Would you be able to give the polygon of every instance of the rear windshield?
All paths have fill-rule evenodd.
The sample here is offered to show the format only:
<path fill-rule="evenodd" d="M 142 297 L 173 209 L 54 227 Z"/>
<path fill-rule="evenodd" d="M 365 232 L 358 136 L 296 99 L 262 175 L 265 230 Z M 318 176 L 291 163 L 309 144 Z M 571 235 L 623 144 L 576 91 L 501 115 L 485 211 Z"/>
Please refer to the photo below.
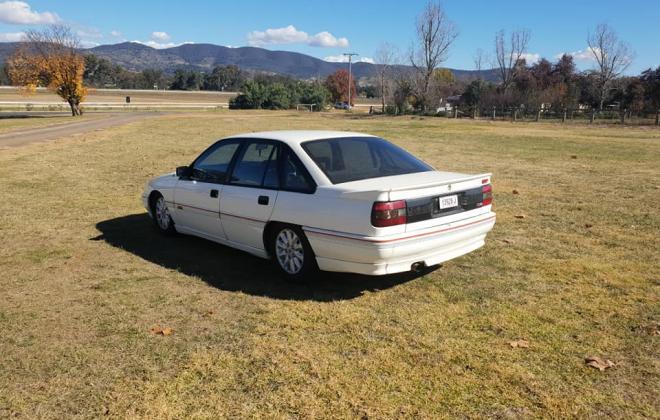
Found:
<path fill-rule="evenodd" d="M 310 141 L 301 144 L 304 149 L 316 164 L 326 175 L 330 180 L 334 184 L 373 178 L 429 171 L 433 170 L 431 167 L 404 150 L 381 138 L 369 137 L 347 137 Z"/>

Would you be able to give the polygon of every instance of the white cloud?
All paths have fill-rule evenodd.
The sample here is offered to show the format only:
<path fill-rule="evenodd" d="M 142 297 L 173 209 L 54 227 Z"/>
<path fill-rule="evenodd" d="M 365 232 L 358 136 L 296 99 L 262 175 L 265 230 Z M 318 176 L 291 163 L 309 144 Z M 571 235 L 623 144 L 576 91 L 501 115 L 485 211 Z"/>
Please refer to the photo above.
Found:
<path fill-rule="evenodd" d="M 286 26 L 288 27 L 273 29 L 267 29 L 264 31 L 252 31 L 247 36 L 249 45 L 256 46 L 261 46 L 269 44 L 279 44 L 300 43 L 304 43 L 309 37 L 307 33 L 302 31 L 298 31 L 293 25 Z"/>
<path fill-rule="evenodd" d="M 130 41 L 132 42 L 141 44 L 157 49 L 162 49 L 175 47 L 186 44 L 194 44 L 194 42 L 186 41 L 188 42 L 177 43 L 173 42 L 161 43 L 158 42 L 153 40 L 143 41 L 137 40 L 133 40 L 135 41 Z"/>
<path fill-rule="evenodd" d="M 0 42 L 17 42 L 25 40 L 25 33 L 23 32 L 11 32 L 9 33 L 0 33 Z"/>
<path fill-rule="evenodd" d="M 347 63 L 349 58 L 345 56 L 340 54 L 341 55 L 333 55 L 324 57 L 324 61 L 330 62 L 334 62 Z M 369 57 L 359 57 L 355 58 L 355 56 L 352 61 L 355 62 L 363 62 L 373 64 L 375 63 L 374 59 Z"/>
<path fill-rule="evenodd" d="M 152 31 L 151 37 L 153 40 L 160 41 L 167 41 L 171 39 L 170 35 L 165 32 L 159 31 L 154 31 L 153 33 Z"/>
<path fill-rule="evenodd" d="M 92 48 L 101 45 L 100 43 L 92 41 L 86 40 L 81 40 L 80 42 L 80 46 L 81 46 L 84 48 Z"/>
<path fill-rule="evenodd" d="M 346 38 L 338 38 L 326 31 L 320 32 L 314 35 L 310 35 L 303 31 L 298 30 L 292 24 L 282 28 L 268 29 L 264 31 L 253 31 L 247 34 L 248 45 L 260 47 L 271 44 L 290 44 L 301 43 L 316 47 L 346 47 L 350 44 Z"/>
<path fill-rule="evenodd" d="M 117 37 L 117 38 L 122 36 L 122 33 L 119 31 L 117 30 L 113 30 L 109 32 L 112 37 Z"/>
<path fill-rule="evenodd" d="M 556 54 L 554 58 L 559 59 L 565 54 L 572 56 L 576 62 L 580 62 L 587 63 L 595 61 L 594 51 L 600 51 L 597 49 L 592 51 L 591 47 L 588 47 L 583 50 L 580 50 L 572 52 L 564 52 Z"/>
<path fill-rule="evenodd" d="M 325 31 L 317 34 L 309 38 L 307 42 L 310 46 L 327 47 L 347 47 L 349 44 L 347 38 L 337 38 L 329 32 Z"/>
<path fill-rule="evenodd" d="M 28 3 L 21 1 L 5 1 L 0 3 L 0 22 L 11 24 L 53 24 L 59 22 L 60 20 L 59 16 L 55 13 L 49 12 L 39 12 L 33 11 Z"/>
<path fill-rule="evenodd" d="M 532 64 L 537 63 L 540 59 L 541 58 L 540 54 L 536 53 L 525 53 L 523 54 L 522 54 L 521 58 L 525 60 L 527 64 Z"/>

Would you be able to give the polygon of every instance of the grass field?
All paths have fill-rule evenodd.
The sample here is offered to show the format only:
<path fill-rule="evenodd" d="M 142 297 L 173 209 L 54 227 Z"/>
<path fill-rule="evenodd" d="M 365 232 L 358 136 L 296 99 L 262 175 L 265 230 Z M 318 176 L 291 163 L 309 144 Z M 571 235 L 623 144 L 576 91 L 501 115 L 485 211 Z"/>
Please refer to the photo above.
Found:
<path fill-rule="evenodd" d="M 658 264 L 660 244 L 660 129 L 473 122 L 433 118 L 389 118 L 285 112 L 223 112 L 171 115 L 47 143 L 0 151 L 0 359 L 0 417 L 19 416 L 23 418 L 117 417 L 414 418 L 465 417 L 525 418 L 530 417 L 658 417 L 660 314 Z M 441 169 L 469 172 L 493 172 L 497 223 L 484 248 L 421 277 L 406 275 L 376 278 L 323 274 L 310 285 L 291 285 L 277 278 L 267 262 L 209 242 L 188 237 L 161 238 L 153 231 L 138 199 L 146 179 L 186 163 L 216 138 L 244 131 L 297 128 L 365 131 L 389 138 Z M 602 372 L 584 365 L 590 355 L 613 361 L 615 366 Z M 171 336 L 154 335 L 149 330 L 155 326 L 175 328 Z M 509 342 L 524 339 L 529 348 L 513 348 Z"/>

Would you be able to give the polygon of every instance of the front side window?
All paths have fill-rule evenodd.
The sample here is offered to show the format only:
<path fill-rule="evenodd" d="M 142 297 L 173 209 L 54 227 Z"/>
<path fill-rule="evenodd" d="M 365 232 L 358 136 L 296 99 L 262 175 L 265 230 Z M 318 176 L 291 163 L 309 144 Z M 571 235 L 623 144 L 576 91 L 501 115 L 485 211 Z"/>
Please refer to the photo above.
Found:
<path fill-rule="evenodd" d="M 305 142 L 301 145 L 319 168 L 323 171 L 333 184 L 389 176 L 430 171 L 434 169 L 406 151 L 383 139 L 374 137 L 346 137 Z"/>
<path fill-rule="evenodd" d="M 237 160 L 231 178 L 230 183 L 238 185 L 273 188 L 278 188 L 278 172 L 277 163 L 279 156 L 279 149 L 274 143 L 260 142 L 251 142 L 246 145 Z"/>
<path fill-rule="evenodd" d="M 217 147 L 209 149 L 198 158 L 193 165 L 191 178 L 197 180 L 207 182 L 221 183 L 225 181 L 228 169 L 233 157 L 239 146 L 239 142 L 230 142 L 225 144 L 220 143 Z"/>

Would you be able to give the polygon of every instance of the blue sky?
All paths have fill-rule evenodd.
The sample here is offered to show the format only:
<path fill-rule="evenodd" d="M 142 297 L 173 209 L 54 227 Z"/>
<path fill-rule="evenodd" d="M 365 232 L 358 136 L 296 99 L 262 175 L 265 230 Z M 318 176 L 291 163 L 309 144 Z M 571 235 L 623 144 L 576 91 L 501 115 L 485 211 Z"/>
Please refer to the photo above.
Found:
<path fill-rule="evenodd" d="M 396 1 L 392 0 L 340 2 L 328 1 L 276 1 L 254 0 L 232 1 L 127 1 L 121 0 L 98 2 L 71 0 L 64 1 L 42 0 L 8 1 L 0 0 L 0 41 L 14 40 L 25 30 L 56 21 L 72 26 L 87 45 L 135 41 L 158 47 L 173 46 L 184 42 L 209 43 L 231 46 L 255 45 L 270 49 L 296 51 L 331 60 L 345 51 L 358 52 L 364 60 L 370 60 L 382 42 L 394 44 L 404 56 L 413 41 L 415 16 L 424 8 L 425 0 Z M 621 38 L 632 46 L 637 55 L 627 73 L 637 73 L 649 67 L 660 66 L 660 0 L 538 1 L 471 1 L 445 0 L 443 4 L 448 15 L 455 23 L 460 33 L 444 66 L 463 69 L 474 68 L 473 57 L 478 47 L 491 54 L 494 34 L 499 30 L 530 29 L 532 36 L 528 51 L 531 59 L 539 56 L 551 59 L 562 52 L 577 53 L 579 68 L 589 68 L 591 64 L 585 51 L 587 31 L 603 21 L 615 28 Z"/>

